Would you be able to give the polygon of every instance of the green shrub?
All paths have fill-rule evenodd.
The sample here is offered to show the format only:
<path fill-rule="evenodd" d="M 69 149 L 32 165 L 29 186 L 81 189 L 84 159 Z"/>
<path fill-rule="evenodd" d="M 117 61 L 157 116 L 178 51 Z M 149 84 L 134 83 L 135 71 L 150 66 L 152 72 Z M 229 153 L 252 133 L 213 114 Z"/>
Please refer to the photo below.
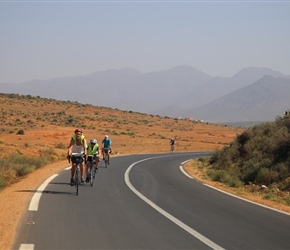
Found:
<path fill-rule="evenodd" d="M 24 155 L 18 150 L 17 150 L 4 158 L 0 159 L 0 189 L 6 186 L 11 183 L 15 182 L 18 178 L 26 175 L 41 167 L 42 167 L 55 160 L 60 160 L 54 149 L 50 148 L 49 149 L 41 150 L 39 152 L 39 157 L 31 157 Z"/>
<path fill-rule="evenodd" d="M 0 174 L 0 190 L 7 186 L 8 183 L 6 179 Z"/>
<path fill-rule="evenodd" d="M 24 130 L 20 129 L 22 130 L 17 130 L 19 131 L 15 134 L 20 135 L 24 135 Z"/>
<path fill-rule="evenodd" d="M 57 144 L 56 147 L 56 148 L 61 149 L 66 149 L 67 148 L 67 144 L 66 146 L 63 142 L 61 142 Z"/>

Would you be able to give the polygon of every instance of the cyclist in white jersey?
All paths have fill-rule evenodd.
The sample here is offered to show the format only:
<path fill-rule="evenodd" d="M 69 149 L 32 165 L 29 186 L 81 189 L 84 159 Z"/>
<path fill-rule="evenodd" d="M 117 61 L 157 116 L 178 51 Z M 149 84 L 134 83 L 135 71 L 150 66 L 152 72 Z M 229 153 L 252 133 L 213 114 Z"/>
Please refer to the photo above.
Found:
<path fill-rule="evenodd" d="M 70 162 L 70 158 L 73 153 L 79 153 L 84 154 L 85 158 L 86 157 L 87 151 L 87 145 L 85 137 L 81 129 L 76 129 L 75 131 L 75 135 L 72 136 L 71 139 L 68 149 L 68 159 Z M 71 172 L 71 176 L 70 183 L 72 186 L 74 182 L 73 179 L 75 173 L 76 165 L 75 163 L 72 163 Z M 83 161 L 80 165 L 81 179 L 82 184 L 84 181 L 84 174 Z"/>

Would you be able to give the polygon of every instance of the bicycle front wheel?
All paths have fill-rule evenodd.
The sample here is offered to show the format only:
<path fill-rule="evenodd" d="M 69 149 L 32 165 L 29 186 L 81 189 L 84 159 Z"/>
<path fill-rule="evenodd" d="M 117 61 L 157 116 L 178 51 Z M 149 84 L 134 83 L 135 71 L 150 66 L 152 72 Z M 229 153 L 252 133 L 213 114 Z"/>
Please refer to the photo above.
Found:
<path fill-rule="evenodd" d="M 93 164 L 92 168 L 91 166 L 90 175 L 90 184 L 92 187 L 94 183 L 95 171 L 95 165 Z"/>
<path fill-rule="evenodd" d="M 78 197 L 79 191 L 80 177 L 80 171 L 79 164 L 76 168 L 75 179 L 76 194 Z"/>

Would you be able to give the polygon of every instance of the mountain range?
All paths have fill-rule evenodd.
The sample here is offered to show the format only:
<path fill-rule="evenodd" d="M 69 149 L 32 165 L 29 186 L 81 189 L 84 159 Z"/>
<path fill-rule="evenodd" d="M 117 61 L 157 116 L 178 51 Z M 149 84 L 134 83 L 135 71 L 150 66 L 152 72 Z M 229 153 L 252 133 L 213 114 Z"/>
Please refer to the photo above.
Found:
<path fill-rule="evenodd" d="M 23 95 L 30 95 L 67 101 L 76 101 L 81 103 L 114 108 L 125 110 L 172 117 L 189 117 L 196 120 L 203 120 L 209 122 L 233 122 L 256 121 L 270 121 L 281 115 L 290 108 L 290 75 L 285 75 L 277 71 L 267 68 L 248 67 L 241 70 L 231 77 L 213 77 L 197 69 L 187 65 L 182 65 L 166 70 L 144 73 L 132 68 L 124 68 L 119 70 L 113 69 L 101 71 L 86 75 L 71 77 L 62 77 L 46 80 L 33 80 L 21 83 L 0 83 L 0 93 L 15 93 Z"/>

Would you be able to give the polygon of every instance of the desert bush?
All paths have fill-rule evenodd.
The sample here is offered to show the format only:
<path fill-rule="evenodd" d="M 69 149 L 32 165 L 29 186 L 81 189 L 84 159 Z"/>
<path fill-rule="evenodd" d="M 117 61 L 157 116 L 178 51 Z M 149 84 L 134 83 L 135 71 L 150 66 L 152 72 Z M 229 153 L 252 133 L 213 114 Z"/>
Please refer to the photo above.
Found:
<path fill-rule="evenodd" d="M 223 170 L 221 170 L 209 169 L 207 172 L 207 173 L 211 180 L 221 182 L 225 179 L 227 174 L 228 174 L 227 171 Z"/>
<path fill-rule="evenodd" d="M 121 133 L 117 131 L 112 131 L 113 136 L 114 135 L 118 135 L 118 137 Z"/>
<path fill-rule="evenodd" d="M 221 149 L 218 149 L 211 154 L 209 161 L 212 171 L 210 173 L 213 179 L 220 181 L 227 180 L 224 170 L 229 172 L 234 171 L 239 180 L 245 184 L 252 183 L 268 185 L 274 184 L 278 182 L 285 188 L 290 189 L 290 185 L 288 183 L 284 185 L 282 184 L 290 175 L 290 119 L 278 118 L 273 122 L 269 122 L 255 126 L 237 136 L 235 140 L 228 146 Z M 222 170 L 216 172 L 213 170 Z"/>
<path fill-rule="evenodd" d="M 229 171 L 223 170 L 219 170 L 209 169 L 206 173 L 210 178 L 211 180 L 221 182 L 229 186 L 230 187 L 239 187 L 243 185 L 242 181 L 238 178 L 235 173 Z"/>
<path fill-rule="evenodd" d="M 41 167 L 42 167 L 55 160 L 60 160 L 54 149 L 50 148 L 49 149 L 41 150 L 39 152 L 39 157 L 31 157 L 27 156 L 16 150 L 16 151 L 5 157 L 0 160 L 0 189 L 11 183 L 15 182 L 18 178 L 26 175 Z"/>
<path fill-rule="evenodd" d="M 24 133 L 25 135 L 24 130 L 20 129 L 22 130 L 17 130 L 19 131 L 15 134 L 20 135 L 24 135 Z"/>
<path fill-rule="evenodd" d="M 63 142 L 61 142 L 57 144 L 56 147 L 56 148 L 61 149 L 66 149 L 67 148 L 67 144 L 66 146 Z"/>
<path fill-rule="evenodd" d="M 274 182 L 278 175 L 278 173 L 270 169 L 266 168 L 262 167 L 264 168 L 259 168 L 256 178 L 256 182 L 261 184 L 268 185 L 269 185 Z"/>
<path fill-rule="evenodd" d="M 47 148 L 49 149 L 45 149 L 39 150 L 40 159 L 43 159 L 41 160 L 43 165 L 47 164 L 49 162 L 55 161 L 59 159 L 59 158 L 56 152 L 53 148 Z"/>
<path fill-rule="evenodd" d="M 1 172 L 0 174 L 0 190 L 7 186 L 7 183 L 8 185 L 6 178 L 5 180 L 4 176 L 1 175 Z"/>

